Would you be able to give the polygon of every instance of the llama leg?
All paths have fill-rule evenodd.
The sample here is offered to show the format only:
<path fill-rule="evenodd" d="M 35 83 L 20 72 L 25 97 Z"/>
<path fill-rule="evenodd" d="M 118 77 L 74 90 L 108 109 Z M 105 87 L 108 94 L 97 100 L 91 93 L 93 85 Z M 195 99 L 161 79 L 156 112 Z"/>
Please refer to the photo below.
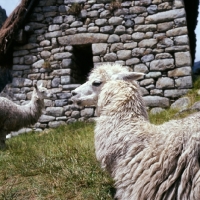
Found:
<path fill-rule="evenodd" d="M 2 130 L 1 129 L 0 136 L 0 150 L 5 149 L 5 148 L 6 144 L 5 146 L 6 136 L 6 131 Z"/>

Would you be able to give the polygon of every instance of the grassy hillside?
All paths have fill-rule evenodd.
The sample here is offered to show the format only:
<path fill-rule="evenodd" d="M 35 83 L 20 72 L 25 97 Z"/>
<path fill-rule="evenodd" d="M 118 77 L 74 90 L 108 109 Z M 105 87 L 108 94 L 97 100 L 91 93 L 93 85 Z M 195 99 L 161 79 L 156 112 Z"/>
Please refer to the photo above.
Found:
<path fill-rule="evenodd" d="M 18 136 L 7 140 L 7 149 L 4 151 L 0 151 L 0 199 L 3 200 L 42 200 L 46 199 L 59 200 L 109 200 L 113 199 L 114 190 L 112 180 L 106 173 L 102 171 L 95 157 L 94 150 L 93 131 L 94 127 L 94 123 L 87 123 L 79 122 L 54 129 L 50 129 L 39 133 L 30 133 Z M 185 117 L 188 113 L 187 112 L 176 116 L 177 111 L 169 109 L 157 115 L 150 115 L 150 120 L 152 123 L 159 124 L 174 118 Z M 196 101 L 200 100 L 200 96 L 198 94 L 198 90 L 200 87 L 200 80 L 199 78 L 194 81 L 194 89 L 186 95 L 191 99 L 192 104 Z"/>

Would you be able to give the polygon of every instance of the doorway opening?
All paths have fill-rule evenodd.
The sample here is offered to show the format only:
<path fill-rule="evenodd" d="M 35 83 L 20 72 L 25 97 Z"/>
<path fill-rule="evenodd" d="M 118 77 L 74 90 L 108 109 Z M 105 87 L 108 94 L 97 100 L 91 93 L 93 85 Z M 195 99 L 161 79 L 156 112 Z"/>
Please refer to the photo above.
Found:
<path fill-rule="evenodd" d="M 92 49 L 91 45 L 77 45 L 73 46 L 73 51 L 75 66 L 75 70 L 73 74 L 74 81 L 81 84 L 85 82 L 87 79 L 88 74 L 91 70 L 93 67 L 93 58 Z"/>

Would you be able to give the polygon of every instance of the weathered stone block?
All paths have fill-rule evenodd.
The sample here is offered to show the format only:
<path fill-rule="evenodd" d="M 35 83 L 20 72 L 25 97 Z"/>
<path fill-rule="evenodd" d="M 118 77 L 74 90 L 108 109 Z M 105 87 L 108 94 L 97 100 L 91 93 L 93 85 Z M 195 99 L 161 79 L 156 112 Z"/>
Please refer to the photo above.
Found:
<path fill-rule="evenodd" d="M 47 115 L 41 115 L 41 116 L 38 121 L 42 123 L 53 121 L 55 120 L 55 117 Z"/>
<path fill-rule="evenodd" d="M 92 44 L 92 49 L 93 55 L 104 55 L 105 54 L 107 50 L 107 46 L 109 46 L 105 43 L 100 43 L 96 44 Z"/>
<path fill-rule="evenodd" d="M 48 107 L 46 110 L 46 114 L 49 115 L 56 117 L 62 116 L 64 111 L 62 107 Z"/>
<path fill-rule="evenodd" d="M 147 66 L 144 64 L 138 64 L 134 66 L 134 71 L 137 72 L 148 73 L 148 71 L 149 71 Z"/>
<path fill-rule="evenodd" d="M 175 79 L 175 86 L 178 88 L 185 88 L 183 89 L 188 88 L 192 88 L 193 84 L 192 81 L 192 77 L 190 76 L 184 76 L 186 77 L 182 77 Z"/>
<path fill-rule="evenodd" d="M 191 75 L 191 70 L 192 72 L 191 67 L 179 67 L 181 68 L 177 68 L 173 70 L 168 71 L 168 77 L 176 77 L 187 76 Z"/>
<path fill-rule="evenodd" d="M 171 69 L 175 67 L 174 64 L 174 59 L 163 59 L 161 60 L 153 60 L 150 64 L 150 70 L 153 71 L 157 70 L 158 71 L 163 71 L 167 69 Z"/>
<path fill-rule="evenodd" d="M 164 12 L 160 12 L 156 14 L 147 16 L 145 20 L 145 23 L 150 24 L 150 23 L 154 24 L 152 23 L 166 22 L 166 20 L 170 21 L 176 19 L 176 18 L 185 17 L 185 11 L 182 7 L 182 9 L 178 9 L 166 11 Z"/>
<path fill-rule="evenodd" d="M 122 60 L 126 60 L 130 58 L 131 58 L 131 50 L 119 50 L 118 52 L 117 50 L 117 55 L 118 59 Z"/>
<path fill-rule="evenodd" d="M 163 107 L 161 108 L 169 107 L 169 99 L 164 97 L 156 96 L 147 96 L 143 97 L 143 98 L 145 102 L 145 105 L 148 107 Z"/>
<path fill-rule="evenodd" d="M 156 45 L 158 41 L 156 40 L 158 39 L 145 39 L 143 40 L 138 43 L 138 47 L 143 48 L 154 48 Z"/>
<path fill-rule="evenodd" d="M 98 43 L 102 43 L 107 42 L 108 36 L 109 36 L 108 34 L 94 33 L 78 33 L 80 34 L 66 36 L 60 37 L 58 37 L 58 40 L 59 44 L 63 46 L 68 45 L 90 44 Z"/>
<path fill-rule="evenodd" d="M 161 77 L 163 78 L 159 78 L 156 83 L 156 88 L 160 89 L 169 88 L 174 88 L 174 80 L 172 78 L 166 77 Z"/>
<path fill-rule="evenodd" d="M 175 63 L 177 67 L 188 66 L 192 65 L 191 64 L 191 57 L 190 52 L 178 52 L 176 53 L 175 54 Z"/>

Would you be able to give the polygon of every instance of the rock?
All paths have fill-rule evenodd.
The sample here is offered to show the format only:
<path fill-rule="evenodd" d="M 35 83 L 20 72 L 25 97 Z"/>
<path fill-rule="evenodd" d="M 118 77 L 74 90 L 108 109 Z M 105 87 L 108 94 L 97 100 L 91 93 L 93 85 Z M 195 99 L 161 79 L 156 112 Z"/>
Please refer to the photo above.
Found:
<path fill-rule="evenodd" d="M 166 97 L 175 98 L 185 95 L 187 92 L 188 94 L 189 89 L 173 89 L 169 90 L 165 90 L 164 93 L 165 98 Z"/>
<path fill-rule="evenodd" d="M 145 39 L 143 40 L 138 43 L 138 47 L 143 48 L 154 48 L 155 47 L 157 43 L 157 39 Z"/>
<path fill-rule="evenodd" d="M 150 55 L 146 55 L 141 58 L 141 60 L 143 63 L 152 61 L 153 59 L 154 61 L 154 55 L 152 54 L 148 54 Z"/>
<path fill-rule="evenodd" d="M 147 16 L 145 20 L 145 23 L 150 24 L 152 24 L 166 21 L 167 18 L 169 20 L 167 21 L 173 20 L 177 18 L 183 17 L 185 16 L 185 12 L 183 8 L 182 9 L 178 9 L 166 11 L 164 12 L 160 12 L 156 14 Z"/>
<path fill-rule="evenodd" d="M 150 110 L 150 114 L 155 115 L 160 113 L 166 110 L 160 107 L 154 107 L 156 108 L 153 108 Z"/>
<path fill-rule="evenodd" d="M 56 117 L 62 116 L 64 111 L 62 107 L 48 107 L 46 110 L 46 114 L 49 115 Z"/>
<path fill-rule="evenodd" d="M 166 77 L 162 77 L 158 79 L 156 83 L 156 88 L 160 89 L 169 88 L 173 88 L 174 86 L 174 80 L 172 78 Z"/>
<path fill-rule="evenodd" d="M 177 67 L 190 66 L 191 66 L 191 59 L 190 52 L 179 52 L 175 53 L 175 63 Z"/>
<path fill-rule="evenodd" d="M 123 20 L 123 18 L 119 17 L 111 17 L 108 21 L 110 25 L 121 25 Z"/>
<path fill-rule="evenodd" d="M 107 47 L 108 45 L 105 43 L 99 43 L 97 44 L 92 44 L 92 49 L 93 55 L 104 55 L 106 53 Z"/>
<path fill-rule="evenodd" d="M 94 109 L 92 108 L 86 108 L 83 110 L 81 110 L 81 116 L 84 117 L 88 118 L 93 116 L 94 114 Z"/>
<path fill-rule="evenodd" d="M 190 76 L 184 76 L 186 77 L 182 77 L 175 79 L 175 86 L 178 88 L 192 88 L 193 84 L 192 81 L 192 77 Z"/>
<path fill-rule="evenodd" d="M 41 115 L 41 116 L 38 121 L 42 123 L 50 122 L 51 121 L 55 120 L 55 117 L 47 115 Z"/>
<path fill-rule="evenodd" d="M 147 12 L 150 14 L 154 14 L 157 13 L 158 8 L 157 5 L 151 5 L 147 8 Z"/>
<path fill-rule="evenodd" d="M 191 75 L 192 72 L 191 67 L 179 67 L 181 68 L 177 68 L 173 70 L 168 71 L 168 77 L 176 77 L 187 76 Z"/>
<path fill-rule="evenodd" d="M 131 58 L 131 50 L 119 50 L 118 52 L 117 50 L 117 55 L 118 59 L 122 60 L 126 60 L 130 58 Z"/>
<path fill-rule="evenodd" d="M 120 38 L 117 34 L 114 34 L 110 35 L 107 42 L 110 43 L 115 43 L 120 42 Z"/>
<path fill-rule="evenodd" d="M 187 97 L 184 97 L 180 98 L 177 100 L 172 104 L 171 104 L 170 108 L 172 109 L 181 110 L 179 111 L 187 109 L 191 103 L 190 99 Z"/>
<path fill-rule="evenodd" d="M 63 121 L 51 121 L 51 123 L 50 121 L 48 125 L 50 129 L 51 128 L 55 128 L 58 127 L 62 125 L 66 125 L 67 124 Z"/>
<path fill-rule="evenodd" d="M 134 66 L 134 71 L 137 72 L 148 73 L 148 71 L 149 71 L 147 66 L 144 64 L 138 64 Z"/>
<path fill-rule="evenodd" d="M 144 96 L 143 98 L 147 107 L 158 107 L 165 108 L 169 107 L 169 99 L 164 97 L 156 96 Z"/>
<path fill-rule="evenodd" d="M 161 60 L 153 60 L 150 64 L 150 70 L 157 70 L 162 71 L 168 69 L 173 69 L 175 67 L 174 64 L 174 59 L 163 59 Z"/>
<path fill-rule="evenodd" d="M 200 111 L 200 101 L 198 101 L 194 103 L 190 108 L 192 110 Z"/>

